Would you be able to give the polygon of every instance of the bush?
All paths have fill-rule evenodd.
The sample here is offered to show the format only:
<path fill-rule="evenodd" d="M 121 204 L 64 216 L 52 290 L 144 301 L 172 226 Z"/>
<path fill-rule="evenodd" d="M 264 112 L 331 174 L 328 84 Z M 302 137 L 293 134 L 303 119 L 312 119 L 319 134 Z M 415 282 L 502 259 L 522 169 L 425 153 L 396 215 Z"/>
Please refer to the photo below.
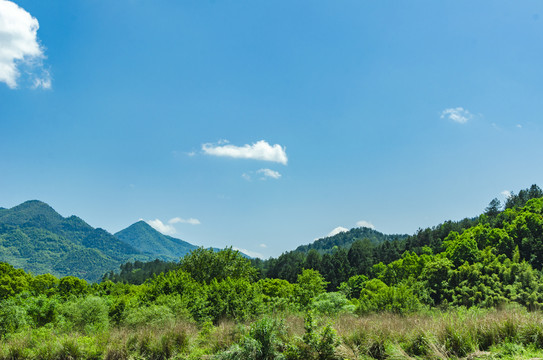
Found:
<path fill-rule="evenodd" d="M 3 337 L 8 334 L 13 333 L 19 330 L 25 328 L 29 324 L 30 320 L 27 315 L 25 308 L 20 304 L 14 298 L 10 298 L 7 300 L 0 301 L 0 337 Z"/>
<path fill-rule="evenodd" d="M 68 330 L 72 328 L 78 331 L 83 331 L 87 333 L 95 333 L 103 331 L 107 329 L 109 325 L 109 307 L 105 299 L 95 296 L 87 296 L 87 297 L 75 299 L 65 303 L 61 309 L 62 314 L 67 321 Z"/>
<path fill-rule="evenodd" d="M 36 297 L 32 297 L 27 300 L 27 313 L 29 317 L 32 321 L 34 326 L 41 327 L 49 323 L 53 323 L 57 320 L 58 314 L 59 302 L 57 298 L 49 298 L 44 295 L 40 295 Z"/>
<path fill-rule="evenodd" d="M 286 360 L 336 360 L 340 358 L 336 354 L 336 349 L 340 344 L 339 338 L 335 330 L 329 324 L 318 330 L 312 316 L 311 312 L 308 312 L 305 321 L 305 333 L 301 339 L 296 339 L 294 343 L 288 344 L 284 353 Z"/>
<path fill-rule="evenodd" d="M 333 292 L 329 293 L 325 293 L 321 294 L 314 298 L 311 307 L 314 311 L 322 314 L 331 315 L 336 315 L 342 312 L 353 313 L 355 309 L 355 305 L 352 305 L 345 295 L 339 292 Z"/>
<path fill-rule="evenodd" d="M 216 359 L 225 360 L 278 360 L 284 358 L 280 351 L 283 345 L 281 338 L 284 332 L 284 328 L 283 324 L 272 319 L 267 318 L 263 318 L 252 325 L 248 335 L 242 338 L 239 343 L 232 346 L 226 351 L 218 355 Z"/>
<path fill-rule="evenodd" d="M 158 305 L 152 305 L 148 307 L 135 308 L 128 310 L 126 318 L 124 320 L 124 324 L 132 328 L 150 326 L 154 327 L 165 326 L 170 326 L 174 323 L 175 319 L 174 315 L 169 307 Z"/>

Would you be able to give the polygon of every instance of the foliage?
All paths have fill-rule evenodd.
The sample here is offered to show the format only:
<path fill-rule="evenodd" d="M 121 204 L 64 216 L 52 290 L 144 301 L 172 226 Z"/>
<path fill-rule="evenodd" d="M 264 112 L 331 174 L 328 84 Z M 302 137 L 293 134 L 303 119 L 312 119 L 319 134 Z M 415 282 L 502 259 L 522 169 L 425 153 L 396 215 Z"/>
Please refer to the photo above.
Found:
<path fill-rule="evenodd" d="M 256 279 L 257 273 L 256 269 L 251 265 L 250 261 L 243 256 L 240 252 L 231 248 L 227 248 L 221 251 L 217 252 L 210 248 L 199 248 L 192 251 L 187 255 L 181 259 L 179 267 L 182 270 L 190 274 L 197 282 L 209 284 L 214 280 L 224 280 L 228 278 L 235 279 L 244 279 L 248 281 L 252 281 Z"/>
<path fill-rule="evenodd" d="M 308 306 L 313 298 L 325 292 L 326 287 L 327 283 L 322 275 L 318 271 L 311 269 L 305 269 L 298 277 L 296 290 L 297 302 L 303 307 Z"/>
<path fill-rule="evenodd" d="M 320 329 L 318 329 L 314 320 L 312 313 L 308 312 L 305 319 L 305 333 L 301 339 L 297 338 L 295 342 L 288 345 L 285 351 L 285 358 L 289 360 L 334 360 L 339 359 L 336 353 L 336 349 L 340 344 L 339 338 L 336 332 L 329 323 Z"/>
<path fill-rule="evenodd" d="M 122 282 L 125 283 L 139 285 L 143 283 L 148 279 L 156 275 L 174 270 L 178 267 L 178 264 L 174 262 L 168 262 L 157 259 L 153 261 L 147 262 L 136 261 L 127 263 L 120 265 L 120 273 L 116 273 L 112 271 L 108 272 L 103 276 L 102 281 Z"/>
<path fill-rule="evenodd" d="M 311 308 L 317 313 L 329 315 L 336 315 L 340 313 L 352 313 L 355 309 L 355 305 L 352 304 L 343 293 L 339 292 L 330 292 L 328 293 L 323 293 L 314 298 L 311 304 Z"/>
<path fill-rule="evenodd" d="M 270 318 L 265 317 L 252 324 L 248 334 L 242 338 L 240 342 L 232 346 L 226 351 L 219 354 L 216 358 L 222 360 L 245 360 L 249 359 L 260 360 L 279 360 L 284 359 L 282 352 L 285 332 L 283 323 Z"/>

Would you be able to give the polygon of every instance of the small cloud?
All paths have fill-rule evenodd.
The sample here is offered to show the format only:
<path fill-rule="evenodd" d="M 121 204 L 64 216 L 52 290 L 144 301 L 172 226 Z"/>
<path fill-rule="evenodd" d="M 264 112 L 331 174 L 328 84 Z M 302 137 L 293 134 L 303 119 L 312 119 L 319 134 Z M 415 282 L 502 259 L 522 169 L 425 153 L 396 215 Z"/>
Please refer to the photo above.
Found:
<path fill-rule="evenodd" d="M 443 119 L 443 118 L 447 118 L 457 123 L 464 124 L 468 122 L 471 118 L 472 120 L 473 116 L 468 110 L 461 107 L 457 107 L 455 108 L 450 108 L 443 110 L 440 117 Z"/>
<path fill-rule="evenodd" d="M 0 82 L 4 82 L 11 89 L 17 88 L 21 73 L 25 74 L 30 82 L 32 88 L 38 88 L 51 89 L 51 76 L 48 70 L 45 69 L 43 64 L 44 54 L 43 49 L 38 40 L 37 33 L 39 26 L 38 20 L 25 10 L 13 2 L 5 0 L 0 0 Z"/>
<path fill-rule="evenodd" d="M 51 89 L 52 85 L 52 84 L 51 76 L 48 70 L 43 70 L 40 77 L 36 77 L 34 80 L 32 87 L 34 89 L 40 88 L 47 89 Z"/>
<path fill-rule="evenodd" d="M 173 224 L 181 223 L 193 225 L 197 225 L 201 224 L 199 220 L 194 218 L 185 219 L 178 217 L 170 219 L 166 224 L 159 219 L 151 220 L 146 221 L 151 227 L 165 235 L 173 235 L 177 233 L 177 231 Z"/>
<path fill-rule="evenodd" d="M 359 220 L 361 221 L 356 222 L 356 226 L 359 227 L 363 227 L 373 229 L 375 229 L 375 226 L 371 223 L 367 221 L 363 220 Z"/>
<path fill-rule="evenodd" d="M 516 127 L 520 129 L 520 128 L 524 127 L 520 124 L 517 124 Z"/>
<path fill-rule="evenodd" d="M 195 151 L 191 151 L 186 153 L 188 155 L 186 156 L 192 157 L 196 155 L 196 152 Z"/>
<path fill-rule="evenodd" d="M 340 226 L 335 228 L 326 236 L 329 237 L 336 235 L 340 233 L 349 231 L 349 229 Z"/>
<path fill-rule="evenodd" d="M 264 255 L 260 253 L 252 251 L 245 249 L 234 247 L 231 248 L 234 250 L 236 250 L 245 254 L 251 257 L 256 258 L 264 258 Z"/>
<path fill-rule="evenodd" d="M 259 244 L 259 247 L 263 248 L 267 248 L 267 245 L 262 243 L 263 244 Z"/>
<path fill-rule="evenodd" d="M 174 226 L 170 224 L 164 224 L 161 220 L 157 219 L 153 220 L 146 221 L 151 227 L 165 235 L 173 235 L 177 232 Z"/>
<path fill-rule="evenodd" d="M 251 145 L 246 144 L 242 146 L 229 145 L 226 140 L 220 140 L 218 144 L 213 144 L 207 143 L 202 145 L 202 150 L 205 154 L 214 156 L 244 159 L 250 159 L 280 163 L 286 165 L 288 161 L 288 158 L 286 154 L 285 148 L 278 144 L 271 145 L 263 139 Z"/>
<path fill-rule="evenodd" d="M 260 179 L 264 180 L 267 178 L 279 179 L 281 176 L 282 175 L 278 172 L 270 169 L 261 169 L 256 172 L 256 173 L 261 174 L 264 176 Z"/>
<path fill-rule="evenodd" d="M 507 190 L 505 190 L 499 193 L 506 198 L 507 198 L 511 197 L 512 193 L 511 195 L 511 191 Z"/>
<path fill-rule="evenodd" d="M 170 224 L 182 223 L 194 225 L 199 225 L 202 223 L 197 219 L 193 218 L 185 219 L 178 217 L 176 217 L 171 219 L 167 222 Z"/>
<path fill-rule="evenodd" d="M 241 177 L 246 180 L 248 181 L 252 181 L 255 175 L 260 175 L 259 180 L 266 180 L 269 178 L 274 179 L 278 179 L 282 176 L 279 172 L 269 169 L 259 169 L 261 170 L 254 171 L 250 171 L 242 174 Z"/>

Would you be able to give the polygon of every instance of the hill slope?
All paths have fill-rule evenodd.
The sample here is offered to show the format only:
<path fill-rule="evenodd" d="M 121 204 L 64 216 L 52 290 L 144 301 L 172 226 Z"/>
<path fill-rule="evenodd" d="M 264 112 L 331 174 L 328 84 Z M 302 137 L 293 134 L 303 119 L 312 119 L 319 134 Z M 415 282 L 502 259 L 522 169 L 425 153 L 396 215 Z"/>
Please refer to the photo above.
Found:
<path fill-rule="evenodd" d="M 145 260 L 150 260 L 149 256 L 143 254 L 133 247 L 121 241 L 102 229 L 95 229 L 79 218 L 75 216 L 64 218 L 48 205 L 40 201 L 32 200 L 9 209 L 0 209 L 0 261 L 8 262 L 14 266 L 36 274 L 49 273 L 58 276 L 73 275 L 91 281 L 99 280 L 102 274 L 109 270 L 116 269 L 121 264 L 134 259 Z"/>
<path fill-rule="evenodd" d="M 374 244 L 378 244 L 389 241 L 406 239 L 409 235 L 405 234 L 396 234 L 388 235 L 366 227 L 361 227 L 359 228 L 354 228 L 348 231 L 342 232 L 332 236 L 319 239 L 307 245 L 301 245 L 293 251 L 306 253 L 313 249 L 314 249 L 321 253 L 331 253 L 335 246 L 348 249 L 356 240 L 368 239 Z"/>
<path fill-rule="evenodd" d="M 114 234 L 118 239 L 143 253 L 153 257 L 168 261 L 177 261 L 182 257 L 191 251 L 197 249 L 198 247 L 182 240 L 162 234 L 143 221 L 138 221 L 127 228 Z"/>

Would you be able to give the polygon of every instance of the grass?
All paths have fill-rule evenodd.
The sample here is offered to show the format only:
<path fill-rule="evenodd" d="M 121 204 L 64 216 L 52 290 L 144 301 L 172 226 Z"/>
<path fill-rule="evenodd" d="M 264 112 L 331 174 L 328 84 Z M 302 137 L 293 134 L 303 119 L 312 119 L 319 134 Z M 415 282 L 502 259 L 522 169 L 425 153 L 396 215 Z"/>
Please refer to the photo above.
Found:
<path fill-rule="evenodd" d="M 528 312 L 522 308 L 513 307 L 499 310 L 458 310 L 446 312 L 428 311 L 403 316 L 391 314 L 376 314 L 359 317 L 347 314 L 336 317 L 316 317 L 317 328 L 331 322 L 339 337 L 340 343 L 335 352 L 336 359 L 520 359 L 543 358 L 543 314 L 539 312 Z M 166 359 L 212 359 L 218 354 L 227 350 L 251 334 L 251 322 L 241 324 L 230 321 L 224 321 L 215 326 L 208 324 L 198 326 L 185 320 L 162 326 L 130 328 L 112 328 L 100 334 L 85 335 L 77 332 L 61 333 L 52 328 L 28 329 L 5 338 L 0 344 L 0 360 L 31 359 L 103 359 L 112 360 L 145 359 L 159 360 Z M 287 346 L 304 336 L 304 316 L 299 314 L 284 314 L 279 317 L 283 336 L 276 340 Z"/>

